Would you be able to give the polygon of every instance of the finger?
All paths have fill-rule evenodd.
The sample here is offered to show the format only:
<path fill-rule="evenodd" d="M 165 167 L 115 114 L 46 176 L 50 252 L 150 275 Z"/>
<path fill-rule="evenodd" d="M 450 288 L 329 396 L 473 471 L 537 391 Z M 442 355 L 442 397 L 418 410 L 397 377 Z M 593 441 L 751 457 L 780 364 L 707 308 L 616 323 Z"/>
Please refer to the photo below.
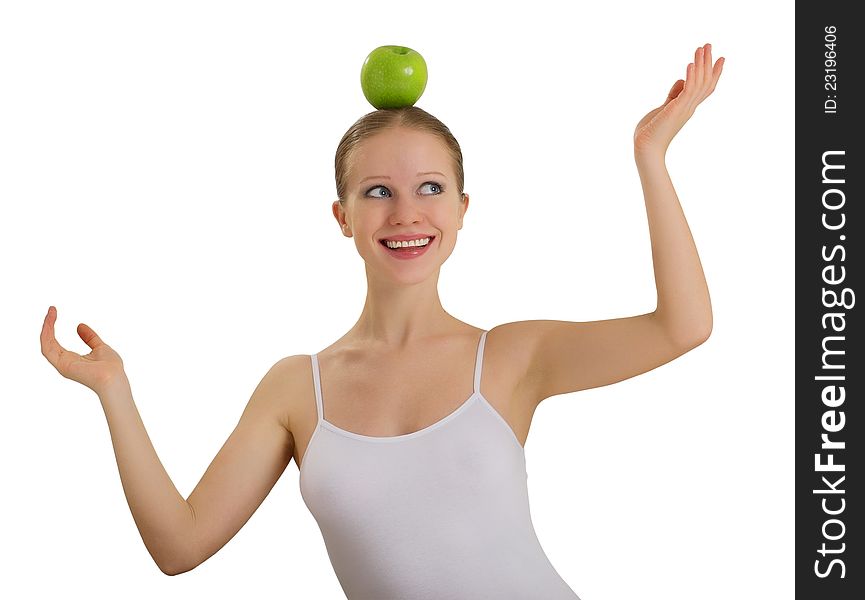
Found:
<path fill-rule="evenodd" d="M 95 349 L 99 346 L 104 344 L 104 343 L 94 330 L 84 323 L 80 323 L 77 329 L 78 334 L 81 338 L 91 349 Z"/>
<path fill-rule="evenodd" d="M 694 95 L 694 89 L 695 85 L 694 76 L 694 63 L 689 63 L 686 69 L 686 74 L 683 91 L 686 98 L 689 99 Z"/>
<path fill-rule="evenodd" d="M 697 48 L 695 53 L 696 89 L 697 96 L 700 97 L 703 91 L 705 82 L 705 52 L 703 46 Z"/>
<path fill-rule="evenodd" d="M 680 79 L 674 83 L 669 92 L 666 100 L 664 103 L 665 105 L 677 97 L 682 91 L 684 87 L 684 80 Z"/>
<path fill-rule="evenodd" d="M 694 75 L 693 80 L 694 84 L 692 90 L 691 90 L 694 95 L 698 95 L 699 93 L 701 71 L 700 73 L 700 67 L 702 59 L 699 47 L 695 52 L 693 61 L 694 69 Z"/>
<path fill-rule="evenodd" d="M 49 317 L 51 316 L 52 308 L 54 308 L 50 306 L 45 316 L 43 321 L 43 325 L 40 334 L 40 342 L 44 341 L 47 331 Z"/>
<path fill-rule="evenodd" d="M 56 320 L 56 308 L 50 307 L 44 323 L 41 338 L 42 352 L 51 365 L 62 373 L 62 368 L 61 366 L 64 361 L 68 363 L 75 359 L 81 357 L 77 353 L 71 352 L 64 348 L 57 342 L 54 331 L 54 324 Z"/>
<path fill-rule="evenodd" d="M 710 43 L 707 43 L 704 47 L 704 65 L 705 85 L 707 86 L 711 83 L 712 67 L 712 48 Z"/>
<path fill-rule="evenodd" d="M 725 60 L 724 57 L 720 57 L 716 62 L 714 66 L 710 89 L 709 93 L 713 92 L 722 72 Z"/>
<path fill-rule="evenodd" d="M 49 353 L 52 349 L 53 344 L 56 344 L 56 340 L 54 334 L 54 322 L 56 319 L 56 309 L 52 306 L 50 306 L 43 322 L 43 326 L 40 335 L 40 344 L 43 355 L 50 360 Z"/>
<path fill-rule="evenodd" d="M 712 50 L 711 44 L 707 43 L 705 47 L 705 61 L 704 70 L 705 76 L 704 89 L 702 98 L 704 99 L 711 94 L 714 88 Z"/>
<path fill-rule="evenodd" d="M 705 98 L 706 94 L 708 75 L 705 67 L 706 55 L 706 46 L 700 46 L 695 52 L 695 70 L 696 74 L 695 79 L 695 97 L 694 95 L 692 106 L 696 107 Z"/>

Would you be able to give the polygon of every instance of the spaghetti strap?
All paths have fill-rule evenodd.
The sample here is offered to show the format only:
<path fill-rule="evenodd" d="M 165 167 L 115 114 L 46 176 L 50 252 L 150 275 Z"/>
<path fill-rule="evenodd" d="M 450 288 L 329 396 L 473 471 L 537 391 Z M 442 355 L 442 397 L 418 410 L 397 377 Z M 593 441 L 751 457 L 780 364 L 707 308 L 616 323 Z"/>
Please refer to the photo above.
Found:
<path fill-rule="evenodd" d="M 318 424 L 321 424 L 323 417 L 323 405 L 320 378 L 320 373 L 318 361 L 316 352 L 316 354 L 311 355 L 312 367 L 316 401 L 318 420 Z"/>
<path fill-rule="evenodd" d="M 480 392 L 480 382 L 482 369 L 484 348 L 487 331 L 485 329 L 481 335 L 478 346 L 474 378 L 474 393 L 477 394 Z"/>

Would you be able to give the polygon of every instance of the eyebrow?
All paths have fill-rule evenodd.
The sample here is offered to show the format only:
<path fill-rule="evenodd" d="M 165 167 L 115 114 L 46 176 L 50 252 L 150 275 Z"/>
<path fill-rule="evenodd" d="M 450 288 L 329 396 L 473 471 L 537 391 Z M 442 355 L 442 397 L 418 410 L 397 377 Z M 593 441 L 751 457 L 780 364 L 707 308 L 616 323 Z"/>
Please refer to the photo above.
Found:
<path fill-rule="evenodd" d="M 368 176 L 359 182 L 361 185 L 365 181 L 372 179 L 392 179 L 388 176 Z M 438 174 L 445 178 L 445 175 L 439 172 L 435 171 L 431 171 L 427 172 L 421 172 L 417 173 L 417 176 L 432 174 Z"/>

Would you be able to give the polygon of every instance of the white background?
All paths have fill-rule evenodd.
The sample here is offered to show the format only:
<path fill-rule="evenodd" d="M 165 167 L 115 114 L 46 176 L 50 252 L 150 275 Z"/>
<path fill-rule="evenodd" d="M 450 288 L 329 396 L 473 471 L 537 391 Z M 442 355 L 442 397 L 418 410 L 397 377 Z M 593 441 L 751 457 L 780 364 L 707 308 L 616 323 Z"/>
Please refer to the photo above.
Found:
<path fill-rule="evenodd" d="M 471 204 L 456 249 L 441 271 L 440 294 L 446 310 L 481 328 L 522 319 L 595 320 L 642 314 L 656 307 L 647 217 L 630 143 L 637 120 L 661 103 L 699 45 L 707 42 L 727 61 L 720 83 L 673 142 L 666 161 L 702 259 L 712 298 L 715 328 L 708 342 L 669 364 L 615 385 L 547 399 L 537 409 L 526 448 L 532 514 L 540 541 L 558 571 L 583 600 L 785 598 L 793 596 L 793 3 L 771 2 L 466 3 L 437 2 L 7 2 L 0 9 L 0 247 L 3 326 L 0 435 L 3 597 L 175 598 L 343 598 L 316 523 L 301 499 L 294 461 L 250 521 L 222 550 L 193 571 L 171 578 L 159 572 L 142 543 L 123 494 L 105 419 L 94 392 L 60 376 L 39 352 L 39 332 L 49 304 L 58 307 L 57 337 L 68 349 L 90 351 L 74 331 L 79 321 L 91 325 L 124 359 L 138 408 L 163 465 L 186 498 L 233 428 L 259 379 L 281 357 L 323 350 L 357 321 L 366 291 L 362 260 L 332 217 L 335 145 L 352 122 L 372 109 L 361 93 L 358 72 L 374 47 L 393 43 L 417 49 L 427 60 L 430 81 L 418 105 L 447 123 L 462 145 Z"/>

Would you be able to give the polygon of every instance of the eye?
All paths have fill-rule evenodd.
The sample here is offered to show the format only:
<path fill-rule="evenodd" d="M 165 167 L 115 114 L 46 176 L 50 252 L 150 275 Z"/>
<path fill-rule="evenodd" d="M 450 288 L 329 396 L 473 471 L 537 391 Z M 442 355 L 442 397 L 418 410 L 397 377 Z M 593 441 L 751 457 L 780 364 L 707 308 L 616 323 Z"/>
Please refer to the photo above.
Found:
<path fill-rule="evenodd" d="M 383 186 L 375 186 L 367 191 L 365 195 L 369 197 L 369 194 L 375 190 L 381 189 L 383 190 L 387 190 L 387 188 Z M 380 193 L 376 193 L 375 196 L 382 197 Z M 389 194 L 389 189 L 388 192 Z"/>
<path fill-rule="evenodd" d="M 427 185 L 433 186 L 437 191 L 436 194 L 439 194 L 443 192 L 444 188 L 439 184 L 435 182 L 430 181 L 423 184 L 424 186 Z"/>
<path fill-rule="evenodd" d="M 380 185 L 371 188 L 366 192 L 365 196 L 369 196 L 371 192 L 375 192 L 377 190 L 386 190 L 387 195 L 383 195 L 382 192 L 377 192 L 373 195 L 376 197 L 390 197 L 390 190 L 386 186 Z M 433 192 L 431 195 L 438 195 L 444 192 L 444 186 L 434 181 L 429 181 L 424 183 L 421 187 L 428 186 L 432 186 Z M 430 195 L 429 193 L 424 195 Z"/>

